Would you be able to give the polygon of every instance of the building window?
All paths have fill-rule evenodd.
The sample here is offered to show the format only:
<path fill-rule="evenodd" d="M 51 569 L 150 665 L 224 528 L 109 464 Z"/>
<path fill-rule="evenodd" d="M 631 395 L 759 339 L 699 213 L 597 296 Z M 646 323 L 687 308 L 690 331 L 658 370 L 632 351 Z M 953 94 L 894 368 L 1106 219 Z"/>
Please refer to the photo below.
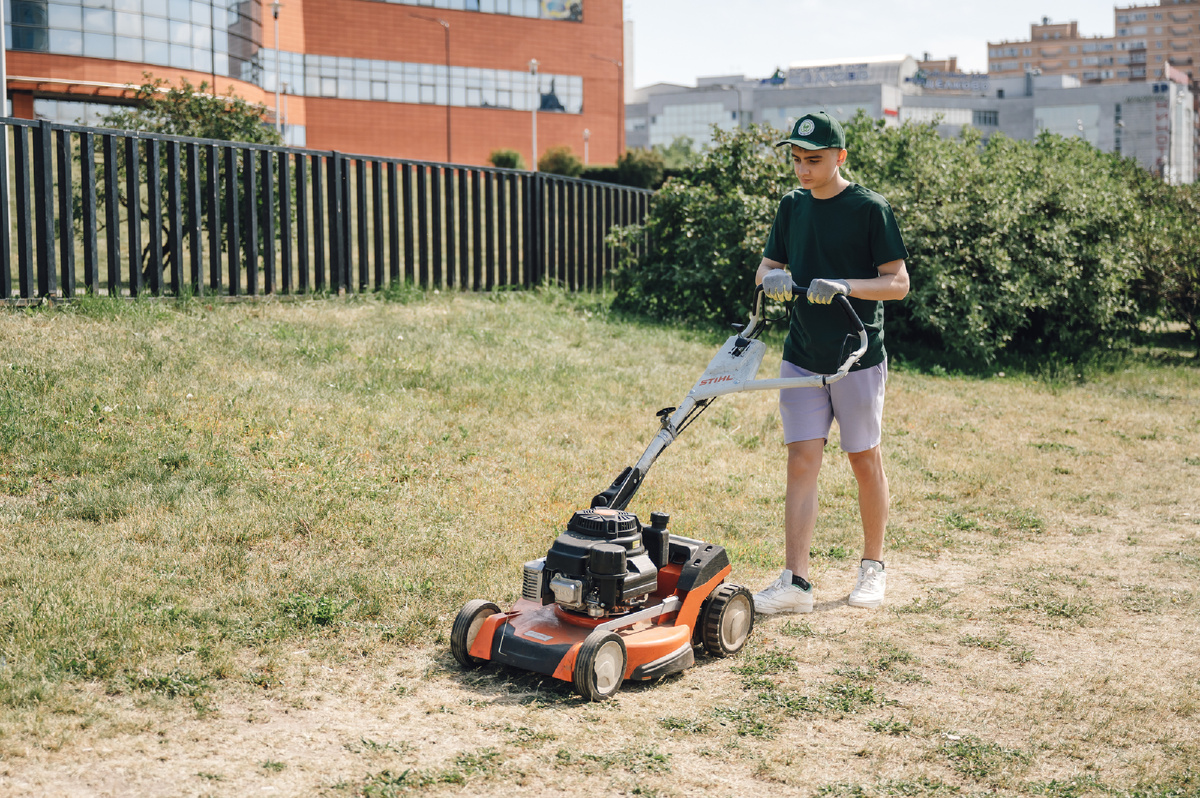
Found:
<path fill-rule="evenodd" d="M 542 19 L 562 20 L 580 22 L 583 18 L 583 0 L 373 0 L 393 4 L 452 10 L 457 10 Z"/>
<path fill-rule="evenodd" d="M 973 125 L 976 127 L 994 127 L 998 126 L 998 111 L 994 110 L 975 110 L 973 113 Z"/>
<path fill-rule="evenodd" d="M 257 58 L 262 42 L 261 5 L 241 0 L 157 0 L 106 2 L 91 0 L 11 0 L 6 36 L 11 36 L 10 49 L 123 60 L 211 73 L 254 83 L 259 69 Z"/>

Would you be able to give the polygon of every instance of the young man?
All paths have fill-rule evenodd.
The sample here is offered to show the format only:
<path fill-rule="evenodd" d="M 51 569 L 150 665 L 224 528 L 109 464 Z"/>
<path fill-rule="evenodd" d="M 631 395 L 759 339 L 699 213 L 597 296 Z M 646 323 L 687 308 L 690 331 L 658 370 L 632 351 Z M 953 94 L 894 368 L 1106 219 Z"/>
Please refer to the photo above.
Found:
<path fill-rule="evenodd" d="M 846 180 L 839 171 L 848 155 L 841 125 L 824 112 L 806 114 L 797 121 L 789 138 L 778 144 L 791 146 L 794 170 L 801 187 L 782 198 L 756 277 L 770 299 L 789 299 L 792 285 L 808 286 L 806 299 L 795 302 L 783 351 L 782 377 L 834 373 L 842 360 L 842 348 L 849 328 L 842 312 L 831 304 L 836 294 L 846 294 L 869 332 L 867 352 L 845 378 L 825 388 L 800 388 L 781 391 L 780 407 L 788 455 L 785 506 L 785 568 L 777 581 L 754 596 L 757 612 L 768 614 L 812 611 L 813 594 L 809 576 L 809 552 L 816 524 L 818 478 L 825 442 L 834 418 L 838 421 L 842 448 L 847 454 L 859 487 L 859 506 L 864 532 L 864 547 L 856 584 L 848 599 L 851 606 L 873 608 L 883 603 L 886 580 L 882 552 L 890 497 L 880 449 L 886 361 L 883 339 L 883 301 L 901 299 L 908 293 L 907 252 L 890 206 L 880 195 Z"/>

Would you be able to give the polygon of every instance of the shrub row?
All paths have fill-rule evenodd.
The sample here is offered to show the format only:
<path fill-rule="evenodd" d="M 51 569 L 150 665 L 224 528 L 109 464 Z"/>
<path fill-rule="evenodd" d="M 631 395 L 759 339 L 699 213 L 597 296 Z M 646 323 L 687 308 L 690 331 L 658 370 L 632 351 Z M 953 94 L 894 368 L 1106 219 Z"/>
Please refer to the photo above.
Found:
<path fill-rule="evenodd" d="M 1127 341 L 1135 329 L 1152 318 L 1184 322 L 1200 347 L 1200 194 L 1195 187 L 1166 186 L 1127 159 L 1101 152 L 1082 140 L 1046 134 L 1031 142 L 994 135 L 986 142 L 970 127 L 957 139 L 943 139 L 929 123 L 888 127 L 861 114 L 847 126 L 849 158 L 845 176 L 883 194 L 891 202 L 908 244 L 912 291 L 905 301 L 888 305 L 890 339 L 932 346 L 965 360 L 988 363 L 1004 355 L 1079 356 Z M 725 322 L 744 314 L 747 294 L 780 197 L 796 185 L 787 149 L 773 147 L 780 134 L 769 128 L 753 127 L 740 131 L 714 131 L 716 139 L 696 168 L 668 180 L 652 201 L 645 228 L 619 230 L 612 238 L 624 251 L 626 268 L 618 276 L 617 308 L 663 318 Z M 647 239 L 641 258 L 632 257 L 634 241 Z"/>

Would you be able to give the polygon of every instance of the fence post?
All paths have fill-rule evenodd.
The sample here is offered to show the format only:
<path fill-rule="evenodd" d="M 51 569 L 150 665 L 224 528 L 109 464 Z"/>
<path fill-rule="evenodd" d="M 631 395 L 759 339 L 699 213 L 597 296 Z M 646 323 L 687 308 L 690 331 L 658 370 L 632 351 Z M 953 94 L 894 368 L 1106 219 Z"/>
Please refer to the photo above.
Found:
<path fill-rule="evenodd" d="M 508 261 L 508 242 L 509 232 L 508 205 L 506 195 L 510 178 L 506 173 L 498 172 L 493 175 L 496 184 L 494 213 L 496 220 L 496 241 L 497 285 L 507 286 L 512 284 L 511 274 L 512 270 L 511 265 Z"/>
<path fill-rule="evenodd" d="M 37 279 L 39 296 L 49 296 L 57 292 L 55 268 L 56 264 L 54 234 L 53 183 L 52 160 L 52 130 L 48 121 L 42 120 L 34 131 L 34 191 L 37 244 Z"/>
<path fill-rule="evenodd" d="M 228 263 L 228 295 L 233 296 L 241 296 L 241 216 L 239 212 L 237 150 L 232 146 L 226 146 L 224 150 L 225 172 L 225 222 L 227 233 L 225 238 Z"/>
<path fill-rule="evenodd" d="M 319 155 L 312 155 L 312 161 L 313 247 L 314 256 L 315 286 L 316 291 L 326 290 L 325 263 L 325 226 L 327 222 L 327 216 L 324 206 L 325 193 L 322 186 L 323 173 Z"/>
<path fill-rule="evenodd" d="M 198 295 L 202 293 L 203 277 L 201 227 L 202 219 L 201 212 L 201 188 L 199 148 L 197 142 L 189 142 L 186 146 L 187 176 L 187 200 L 188 218 L 186 232 L 189 246 L 190 264 L 189 279 L 192 293 Z"/>
<path fill-rule="evenodd" d="M 537 220 L 540 215 L 539 183 L 541 179 L 536 173 L 531 173 L 523 177 L 525 188 L 524 231 L 525 286 L 529 287 L 536 286 L 541 278 L 539 258 L 540 246 L 539 241 L 540 233 Z"/>
<path fill-rule="evenodd" d="M 279 189 L 280 247 L 282 292 L 290 295 L 294 291 L 293 268 L 292 213 L 292 199 L 291 158 L 287 152 L 280 152 L 278 156 L 279 172 Z"/>
<path fill-rule="evenodd" d="M 439 165 L 431 165 L 430 170 L 430 179 L 429 190 L 431 233 L 432 238 L 431 245 L 430 287 L 440 289 L 443 284 L 442 219 L 443 203 L 441 193 L 443 170 Z"/>
<path fill-rule="evenodd" d="M 509 213 L 508 218 L 509 232 L 509 268 L 511 284 L 515 286 L 523 285 L 523 277 L 520 266 L 520 221 L 518 195 L 520 180 L 516 175 L 509 174 L 508 183 L 508 201 Z"/>
<path fill-rule="evenodd" d="M 368 243 L 368 222 L 366 184 L 366 164 L 364 158 L 356 158 L 355 163 L 355 188 L 357 235 L 358 291 L 365 291 L 369 289 L 370 261 L 369 257 L 370 251 Z"/>
<path fill-rule="evenodd" d="M 400 259 L 400 196 L 397 179 L 397 167 L 396 163 L 388 162 L 387 168 L 388 220 L 389 254 L 389 282 L 395 284 L 401 280 Z"/>
<path fill-rule="evenodd" d="M 385 287 L 384 250 L 383 184 L 383 163 L 377 160 L 372 162 L 372 210 L 374 249 L 374 280 L 376 290 L 381 290 Z"/>
<path fill-rule="evenodd" d="M 485 182 L 484 189 L 484 233 L 486 280 L 485 285 L 486 290 L 490 291 L 494 289 L 496 282 L 495 221 L 495 192 L 494 188 L 495 174 L 488 172 L 482 172 L 482 178 Z"/>
<path fill-rule="evenodd" d="M 256 296 L 258 292 L 259 244 L 257 173 L 255 151 L 246 147 L 243 151 L 242 163 L 242 174 L 244 186 L 242 201 L 244 205 L 245 221 L 244 237 L 247 292 L 250 296 Z"/>
<path fill-rule="evenodd" d="M 35 287 L 34 252 L 31 203 L 30 199 L 31 177 L 29 162 L 29 137 L 24 126 L 14 126 L 14 149 L 17 190 L 16 201 L 18 249 L 18 286 L 19 296 L 23 299 L 33 298 Z"/>
<path fill-rule="evenodd" d="M 60 130 L 56 132 L 58 175 L 58 190 L 59 242 L 61 261 L 60 285 L 63 297 L 73 297 L 75 293 L 75 271 L 73 215 L 73 185 L 72 162 L 70 133 Z"/>
<path fill-rule="evenodd" d="M 460 168 L 457 175 L 457 208 L 459 249 L 458 264 L 458 288 L 465 290 L 472 286 L 472 276 L 470 242 L 469 205 L 469 177 L 468 170 Z"/>
<path fill-rule="evenodd" d="M 125 180 L 126 186 L 128 258 L 130 295 L 134 297 L 141 295 L 143 285 L 143 277 L 141 265 L 142 254 L 141 229 L 140 182 L 139 178 L 140 150 L 138 139 L 134 134 L 125 138 L 125 163 L 126 171 Z"/>
<path fill-rule="evenodd" d="M 477 290 L 488 286 L 489 276 L 484 274 L 485 268 L 483 245 L 483 205 L 481 175 L 479 169 L 472 169 L 471 174 L 471 211 L 470 215 L 472 239 L 473 287 Z"/>
<path fill-rule="evenodd" d="M 263 234 L 263 290 L 265 295 L 276 294 L 276 252 L 275 243 L 277 230 L 276 221 L 276 205 L 275 178 L 273 165 L 274 155 L 272 151 L 263 149 L 259 155 L 263 198 L 260 224 Z"/>
<path fill-rule="evenodd" d="M 149 215 L 148 234 L 149 261 L 147 271 L 151 295 L 158 296 L 162 294 L 163 251 L 162 244 L 162 189 L 160 165 L 161 142 L 157 139 L 151 138 L 148 142 L 146 157 L 147 179 L 147 195 Z"/>
<path fill-rule="evenodd" d="M 171 263 L 169 284 L 172 292 L 176 297 L 182 296 L 184 283 L 183 260 L 183 211 L 182 148 L 178 141 L 169 141 L 167 145 L 168 200 L 167 205 L 168 227 L 168 247 Z"/>
<path fill-rule="evenodd" d="M 307 156 L 302 153 L 296 153 L 294 157 L 295 165 L 296 202 L 297 222 L 297 250 L 298 290 L 302 293 L 307 293 L 310 287 L 309 276 L 309 227 L 306 197 L 307 177 Z"/>
<path fill-rule="evenodd" d="M 330 233 L 330 290 L 336 293 L 348 288 L 345 271 L 347 266 L 344 259 L 343 240 L 343 213 L 341 184 L 342 156 L 335 150 L 327 160 L 328 183 L 327 190 L 329 201 Z"/>
<path fill-rule="evenodd" d="M 416 168 L 417 247 L 418 255 L 418 268 L 414 275 L 418 286 L 431 289 L 428 225 L 428 175 L 429 167 L 424 164 L 418 164 Z"/>
<path fill-rule="evenodd" d="M 0 170 L 0 299 L 8 300 L 11 296 L 12 290 L 11 263 L 11 240 L 10 235 L 11 215 L 9 203 L 8 165 L 8 126 L 2 126 L 0 130 L 0 164 L 5 165 Z"/>
<path fill-rule="evenodd" d="M 564 220 L 566 227 L 566 234 L 567 286 L 572 291 L 578 290 L 583 286 L 580 277 L 580 260 L 578 256 L 578 219 L 581 208 L 579 200 L 580 184 L 575 182 L 564 183 L 564 188 L 567 193 L 566 212 Z"/>
<path fill-rule="evenodd" d="M 222 282 L 221 261 L 221 237 L 222 225 L 220 196 L 220 172 L 219 153 L 216 145 L 207 145 L 206 150 L 206 170 L 207 174 L 206 199 L 208 206 L 209 264 L 209 289 L 215 295 L 220 295 Z M 202 284 L 198 286 L 199 294 L 205 293 Z"/>
<path fill-rule="evenodd" d="M 457 234 L 456 219 L 456 199 L 455 190 L 457 182 L 458 169 L 447 165 L 444 170 L 445 265 L 445 274 L 444 278 L 447 286 L 452 286 L 461 290 L 462 286 L 458 270 L 458 257 L 456 251 Z"/>
<path fill-rule="evenodd" d="M 120 273 L 121 259 L 120 242 L 118 188 L 118 157 L 116 136 L 107 133 L 103 138 L 103 143 L 105 186 L 104 185 L 108 292 L 108 296 L 119 296 L 121 292 Z"/>

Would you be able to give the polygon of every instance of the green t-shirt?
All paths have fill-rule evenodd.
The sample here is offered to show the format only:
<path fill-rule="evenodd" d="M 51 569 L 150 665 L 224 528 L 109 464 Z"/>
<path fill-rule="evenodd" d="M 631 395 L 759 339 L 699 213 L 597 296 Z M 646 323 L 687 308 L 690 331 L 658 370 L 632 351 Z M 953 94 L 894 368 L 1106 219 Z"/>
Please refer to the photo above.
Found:
<path fill-rule="evenodd" d="M 852 182 L 834 198 L 816 200 L 807 189 L 795 189 L 782 198 L 763 256 L 788 265 L 794 281 L 802 287 L 815 279 L 869 279 L 878 276 L 877 266 L 909 257 L 890 205 L 881 195 Z M 853 332 L 842 310 L 835 305 L 811 304 L 801 296 L 794 303 L 789 332 L 784 345 L 783 359 L 814 372 L 830 374 L 841 365 L 846 335 Z M 868 350 L 853 369 L 869 368 L 883 362 L 886 356 L 883 339 L 884 303 L 853 298 L 849 299 L 868 332 Z"/>

